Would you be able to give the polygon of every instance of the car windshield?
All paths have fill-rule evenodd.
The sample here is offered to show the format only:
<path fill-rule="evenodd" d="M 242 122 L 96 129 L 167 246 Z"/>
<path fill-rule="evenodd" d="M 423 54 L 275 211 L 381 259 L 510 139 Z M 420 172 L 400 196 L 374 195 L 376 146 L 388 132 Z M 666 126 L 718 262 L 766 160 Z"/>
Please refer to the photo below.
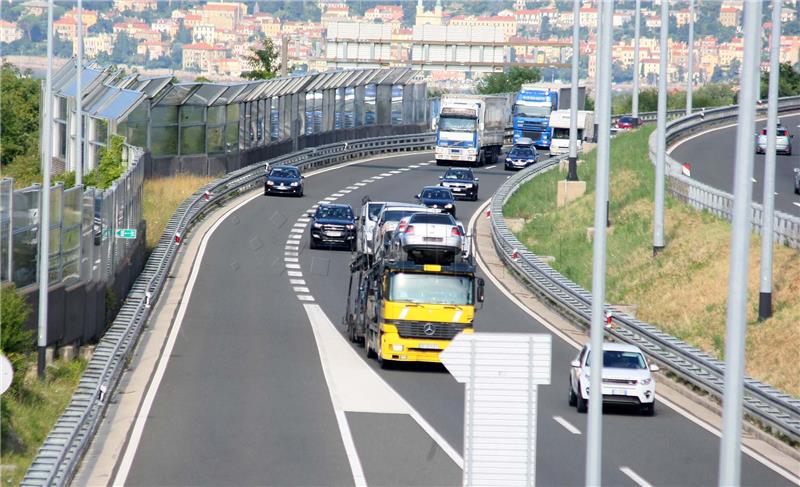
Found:
<path fill-rule="evenodd" d="M 383 215 L 383 222 L 394 222 L 396 223 L 406 216 L 409 216 L 420 210 L 386 210 Z"/>
<path fill-rule="evenodd" d="M 270 173 L 270 177 L 278 177 L 285 178 L 298 177 L 299 173 L 297 169 L 293 168 L 274 168 Z"/>
<path fill-rule="evenodd" d="M 389 289 L 389 301 L 435 304 L 466 305 L 473 305 L 473 291 L 472 278 L 463 276 L 454 276 L 406 273 L 395 273 L 390 276 Z"/>
<path fill-rule="evenodd" d="M 542 118 L 549 117 L 551 112 L 551 105 L 541 106 L 533 106 L 518 104 L 514 105 L 514 115 L 522 117 L 529 117 Z"/>
<path fill-rule="evenodd" d="M 317 209 L 315 217 L 319 219 L 321 218 L 342 219 L 353 219 L 353 214 L 352 209 L 348 207 L 334 206 L 322 206 Z"/>
<path fill-rule="evenodd" d="M 410 224 L 434 224 L 451 225 L 455 225 L 455 221 L 451 215 L 447 214 L 425 213 L 419 213 L 412 216 L 409 221 Z"/>
<path fill-rule="evenodd" d="M 421 198 L 428 199 L 432 199 L 445 200 L 452 199 L 452 196 L 450 192 L 444 189 L 433 188 L 429 188 L 422 191 Z"/>
<path fill-rule="evenodd" d="M 533 158 L 534 156 L 533 150 L 528 148 L 517 148 L 519 149 L 514 149 L 510 152 L 509 157 L 514 158 Z"/>
<path fill-rule="evenodd" d="M 440 117 L 438 126 L 440 131 L 470 132 L 475 131 L 477 119 L 471 118 L 452 117 L 448 116 L 446 117 Z"/>
<path fill-rule="evenodd" d="M 603 367 L 610 368 L 635 369 L 646 369 L 647 367 L 645 360 L 641 353 L 629 351 L 610 351 L 606 350 L 603 354 Z M 591 352 L 587 354 L 586 365 L 590 366 L 590 360 Z"/>
<path fill-rule="evenodd" d="M 367 210 L 369 219 L 373 221 L 377 221 L 381 210 L 383 209 L 383 204 L 377 204 L 369 203 Z"/>
<path fill-rule="evenodd" d="M 468 170 L 451 169 L 447 171 L 444 177 L 446 179 L 452 179 L 469 180 L 474 179 Z"/>

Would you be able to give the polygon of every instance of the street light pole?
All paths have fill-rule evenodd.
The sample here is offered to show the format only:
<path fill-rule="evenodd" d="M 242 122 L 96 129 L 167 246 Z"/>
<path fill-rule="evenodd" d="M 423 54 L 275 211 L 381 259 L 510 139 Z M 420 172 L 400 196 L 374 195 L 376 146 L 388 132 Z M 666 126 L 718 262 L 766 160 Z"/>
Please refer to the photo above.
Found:
<path fill-rule="evenodd" d="M 689 19 L 688 42 L 688 58 L 687 62 L 688 76 L 686 98 L 686 116 L 691 115 L 693 107 L 692 97 L 693 93 L 694 47 L 694 0 L 690 0 L 689 5 Z"/>
<path fill-rule="evenodd" d="M 662 0 L 661 5 L 660 50 L 660 65 L 658 85 L 657 141 L 657 157 L 655 179 L 655 194 L 653 228 L 653 256 L 664 248 L 664 215 L 665 183 L 666 145 L 665 136 L 666 128 L 668 54 L 668 1 Z"/>
<path fill-rule="evenodd" d="M 572 51 L 571 80 L 570 105 L 570 139 L 569 143 L 568 172 L 567 181 L 578 181 L 577 168 L 577 124 L 579 77 L 579 57 L 580 13 L 580 0 L 573 0 L 573 28 Z"/>
<path fill-rule="evenodd" d="M 638 126 L 639 100 L 640 65 L 640 28 L 641 6 L 641 0 L 636 0 L 635 5 L 635 16 L 634 27 L 635 31 L 634 36 L 634 53 L 633 68 L 634 72 L 633 81 L 632 106 L 632 116 L 634 120 L 634 124 Z"/>
<path fill-rule="evenodd" d="M 768 93 L 767 142 L 765 161 L 761 250 L 759 310 L 759 320 L 763 320 L 772 316 L 772 275 L 774 208 L 774 197 L 776 152 L 777 120 L 779 77 L 779 58 L 781 27 L 781 0 L 772 0 L 772 27 L 770 39 L 770 63 Z"/>
<path fill-rule="evenodd" d="M 761 44 L 760 27 L 762 12 L 761 0 L 744 0 L 744 50 L 740 81 L 740 91 L 737 126 L 736 159 L 734 174 L 734 194 L 729 279 L 728 290 L 725 347 L 725 366 L 722 429 L 719 470 L 719 486 L 739 485 L 741 478 L 741 442 L 744 364 L 744 354 L 747 320 L 748 265 L 750 237 L 754 138 L 752 134 L 755 120 L 755 110 L 759 86 L 760 48 Z"/>
<path fill-rule="evenodd" d="M 83 132 L 82 88 L 83 52 L 83 33 L 82 10 L 82 0 L 77 0 L 77 63 L 76 68 L 77 72 L 76 85 L 76 115 L 75 119 L 76 123 L 75 158 L 75 182 L 76 186 L 82 185 L 83 175 L 83 161 L 84 157 Z"/>
<path fill-rule="evenodd" d="M 599 135 L 598 139 L 596 165 L 596 183 L 594 229 L 592 289 L 591 342 L 590 366 L 591 370 L 588 426 L 586 452 L 586 486 L 601 486 L 602 480 L 602 377 L 603 339 L 605 320 L 604 314 L 606 258 L 606 239 L 607 205 L 609 189 L 610 157 L 611 70 L 612 44 L 612 23 L 614 6 L 612 2 L 604 2 L 601 11 L 601 31 L 598 50 L 600 62 L 598 66 L 599 80 L 595 111 L 598 118 Z"/>
<path fill-rule="evenodd" d="M 40 379 L 44 379 L 45 375 L 47 336 L 48 314 L 49 262 L 50 193 L 50 179 L 52 159 L 52 122 L 53 118 L 52 87 L 53 29 L 53 0 L 48 0 L 47 37 L 47 65 L 43 108 L 44 106 L 43 127 L 42 170 L 43 178 L 40 192 L 41 200 L 39 211 L 40 220 L 39 229 L 38 281 L 39 285 L 38 320 L 37 355 L 37 374 Z"/>

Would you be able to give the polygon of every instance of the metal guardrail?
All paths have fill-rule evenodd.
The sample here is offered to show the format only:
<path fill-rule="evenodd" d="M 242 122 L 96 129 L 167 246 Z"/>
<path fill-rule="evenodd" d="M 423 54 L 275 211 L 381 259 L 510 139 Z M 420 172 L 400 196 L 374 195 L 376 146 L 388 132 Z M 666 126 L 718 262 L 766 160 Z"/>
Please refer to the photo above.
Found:
<path fill-rule="evenodd" d="M 505 263 L 530 289 L 565 315 L 588 327 L 591 320 L 591 293 L 563 276 L 526 248 L 508 228 L 503 215 L 503 207 L 508 200 L 523 183 L 557 166 L 560 158 L 554 157 L 545 160 L 516 174 L 503 183 L 492 198 L 491 209 L 492 238 L 497 251 Z M 647 323 L 642 322 L 606 304 L 613 315 L 613 327 L 606 327 L 606 333 L 621 341 L 636 344 L 667 370 L 683 380 L 699 388 L 721 401 L 723 394 L 725 366 L 722 362 Z M 800 442 L 800 400 L 751 378 L 745 378 L 744 406 L 749 417 L 795 442 Z M 513 258 L 515 249 L 518 259 Z"/>
<path fill-rule="evenodd" d="M 668 189 L 673 196 L 698 209 L 707 211 L 731 222 L 732 218 L 734 195 L 702 183 L 682 174 L 682 163 L 666 155 Z M 728 123 L 734 123 L 738 116 L 738 105 L 714 109 L 702 110 L 689 116 L 683 117 L 668 124 L 666 129 L 667 148 L 695 133 Z M 774 214 L 774 235 L 775 241 L 793 248 L 800 248 L 800 217 L 777 211 Z M 762 231 L 763 207 L 760 203 L 753 202 L 750 217 L 753 231 L 758 233 Z M 779 99 L 779 113 L 800 112 L 800 96 Z M 653 131 L 649 140 L 649 155 L 654 164 L 656 163 L 657 134 Z M 759 106 L 758 110 L 762 115 L 766 110 L 766 104 Z"/>
<path fill-rule="evenodd" d="M 78 465 L 100 423 L 104 410 L 133 351 L 140 332 L 161 292 L 175 258 L 180 243 L 176 237 L 183 238 L 195 222 L 227 199 L 260 184 L 264 176 L 265 163 L 257 163 L 234 172 L 208 184 L 183 201 L 169 221 L 159 242 L 136 281 L 112 325 L 98 344 L 90 361 L 69 404 L 49 434 L 21 483 L 22 486 L 66 486 L 75 474 Z M 432 148 L 436 140 L 431 133 L 391 136 L 338 143 L 304 150 L 267 161 L 268 164 L 290 164 L 306 170 L 381 153 L 407 151 Z"/>

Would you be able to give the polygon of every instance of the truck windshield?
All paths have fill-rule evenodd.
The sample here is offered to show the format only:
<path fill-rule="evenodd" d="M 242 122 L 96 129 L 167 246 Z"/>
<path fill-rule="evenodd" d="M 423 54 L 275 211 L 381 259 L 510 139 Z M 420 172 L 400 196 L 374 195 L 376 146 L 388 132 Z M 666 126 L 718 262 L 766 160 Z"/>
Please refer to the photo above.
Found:
<path fill-rule="evenodd" d="M 439 120 L 439 124 L 438 126 L 440 131 L 470 132 L 474 132 L 476 127 L 476 119 L 472 118 L 448 117 L 441 116 Z"/>
<path fill-rule="evenodd" d="M 405 273 L 395 273 L 390 276 L 389 291 L 389 300 L 395 302 L 405 302 L 435 304 L 466 305 L 473 305 L 473 294 L 472 277 L 458 276 Z"/>
<path fill-rule="evenodd" d="M 553 139 L 570 139 L 570 128 L 553 128 Z M 577 135 L 577 140 L 582 140 L 583 134 L 583 129 L 578 128 Z"/>
<path fill-rule="evenodd" d="M 515 104 L 514 109 L 514 116 L 525 117 L 545 118 L 549 118 L 551 111 L 551 105 L 539 106 L 533 106 L 529 105 Z"/>

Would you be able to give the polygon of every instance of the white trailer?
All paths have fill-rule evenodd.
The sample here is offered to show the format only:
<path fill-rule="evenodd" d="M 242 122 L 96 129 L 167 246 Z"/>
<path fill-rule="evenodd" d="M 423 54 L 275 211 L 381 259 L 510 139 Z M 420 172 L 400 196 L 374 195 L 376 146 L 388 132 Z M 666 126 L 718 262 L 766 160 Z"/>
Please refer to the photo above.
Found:
<path fill-rule="evenodd" d="M 436 133 L 437 135 L 435 154 L 437 164 L 443 164 L 447 162 L 466 162 L 476 166 L 486 163 L 496 163 L 501 152 L 506 127 L 510 124 L 510 113 L 507 97 L 494 95 L 443 95 Z"/>
<path fill-rule="evenodd" d="M 551 113 L 549 122 L 552 129 L 552 136 L 550 150 L 550 154 L 555 155 L 568 154 L 569 150 L 570 128 L 570 110 L 556 110 Z M 587 111 L 579 110 L 577 113 L 577 143 L 578 150 L 580 150 L 584 139 L 588 138 L 593 129 L 594 120 L 592 111 Z"/>

